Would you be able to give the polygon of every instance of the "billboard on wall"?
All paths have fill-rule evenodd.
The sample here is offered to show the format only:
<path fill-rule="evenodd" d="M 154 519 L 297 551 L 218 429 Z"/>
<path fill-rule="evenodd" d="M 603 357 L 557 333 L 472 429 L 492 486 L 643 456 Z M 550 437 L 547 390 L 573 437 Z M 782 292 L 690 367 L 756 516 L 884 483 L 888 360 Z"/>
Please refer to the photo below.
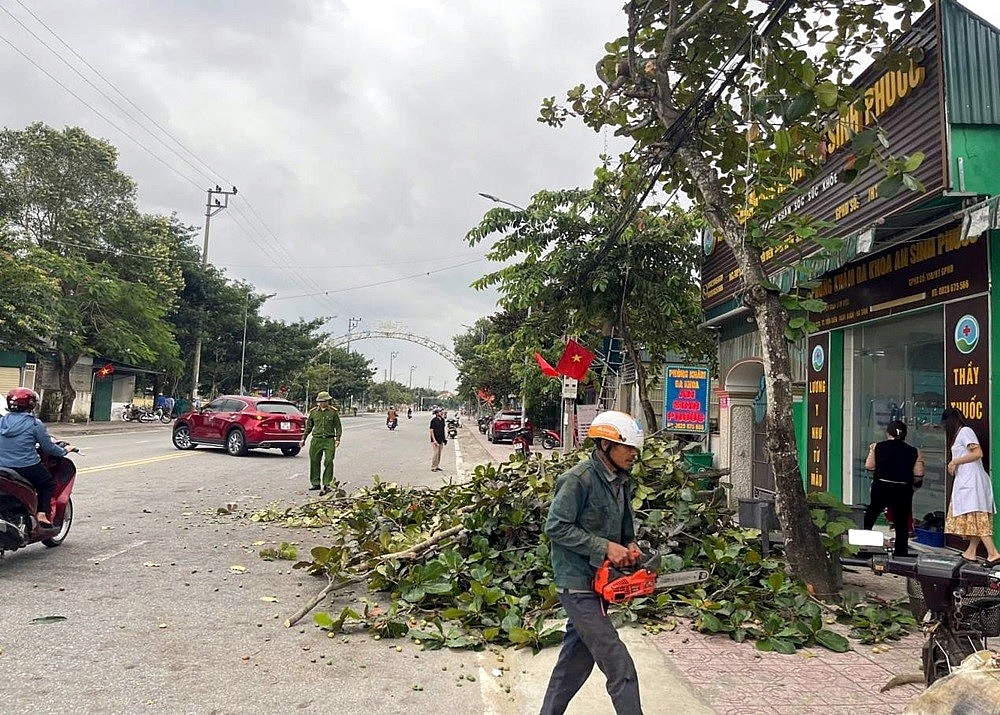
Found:
<path fill-rule="evenodd" d="M 708 368 L 704 366 L 666 365 L 664 420 L 664 430 L 669 432 L 688 433 L 707 433 L 709 426 L 709 393 L 710 377 Z"/>
<path fill-rule="evenodd" d="M 838 124 L 827 137 L 828 154 L 824 168 L 816 177 L 798 180 L 793 191 L 775 221 L 793 214 L 830 223 L 832 227 L 821 232 L 821 237 L 846 237 L 873 226 L 878 220 L 936 196 L 946 187 L 945 139 L 941 77 L 942 73 L 935 11 L 933 7 L 919 19 L 897 45 L 920 51 L 905 68 L 891 69 L 872 65 L 852 85 L 864 94 L 863 102 L 841 116 Z M 912 175 L 926 187 L 922 194 L 903 189 L 893 196 L 880 196 L 878 186 L 885 174 L 876 166 L 867 167 L 852 183 L 841 183 L 838 178 L 854 159 L 850 141 L 852 136 L 876 125 L 888 135 L 890 152 L 897 156 L 923 152 L 925 159 Z M 704 311 L 728 301 L 742 285 L 741 274 L 731 250 L 725 242 L 706 234 L 701 240 L 705 257 L 702 267 L 702 301 Z M 790 237 L 785 243 L 762 251 L 765 268 L 776 270 L 787 262 L 793 262 L 816 251 L 818 246 L 810 240 L 799 242 Z"/>

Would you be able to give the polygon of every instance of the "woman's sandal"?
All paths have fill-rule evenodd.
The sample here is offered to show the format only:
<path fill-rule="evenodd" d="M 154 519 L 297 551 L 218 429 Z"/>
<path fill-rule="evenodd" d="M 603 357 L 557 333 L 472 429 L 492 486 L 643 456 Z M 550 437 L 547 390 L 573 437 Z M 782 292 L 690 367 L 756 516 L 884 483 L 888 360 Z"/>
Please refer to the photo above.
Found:
<path fill-rule="evenodd" d="M 985 568 L 992 568 L 1000 566 L 1000 557 L 990 560 L 985 561 Z"/>

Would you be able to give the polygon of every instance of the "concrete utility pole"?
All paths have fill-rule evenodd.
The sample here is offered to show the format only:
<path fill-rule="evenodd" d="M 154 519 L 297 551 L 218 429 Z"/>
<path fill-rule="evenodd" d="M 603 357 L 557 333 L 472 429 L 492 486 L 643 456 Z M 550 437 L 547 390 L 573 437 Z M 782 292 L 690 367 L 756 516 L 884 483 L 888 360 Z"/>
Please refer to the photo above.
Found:
<path fill-rule="evenodd" d="M 393 363 L 395 359 L 400 354 L 396 351 L 392 351 L 390 354 L 390 361 L 388 377 L 389 381 L 393 381 Z"/>
<path fill-rule="evenodd" d="M 412 389 L 412 384 L 413 372 L 416 368 L 415 364 L 410 366 L 409 374 L 409 378 L 408 387 Z"/>
<path fill-rule="evenodd" d="M 347 337 L 347 351 L 350 355 L 350 349 L 351 335 L 354 329 L 360 325 L 362 318 L 360 317 L 349 317 Z"/>
<path fill-rule="evenodd" d="M 224 190 L 218 185 L 207 190 L 207 196 L 202 256 L 201 264 L 203 268 L 208 266 L 208 250 L 211 218 L 218 213 L 228 207 L 228 197 L 237 195 L 237 189 L 234 185 L 230 190 Z M 201 328 L 199 324 L 199 332 L 196 338 L 193 359 L 192 382 L 192 403 L 198 398 L 198 391 L 202 345 Z M 214 196 L 223 196 L 222 201 Z"/>

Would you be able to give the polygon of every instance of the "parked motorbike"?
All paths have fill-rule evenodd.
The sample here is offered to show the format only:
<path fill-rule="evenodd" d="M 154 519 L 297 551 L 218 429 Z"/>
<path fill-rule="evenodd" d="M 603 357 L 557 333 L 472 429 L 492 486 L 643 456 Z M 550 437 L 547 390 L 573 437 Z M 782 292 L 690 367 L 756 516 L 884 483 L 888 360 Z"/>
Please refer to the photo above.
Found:
<path fill-rule="evenodd" d="M 168 423 L 172 421 L 173 417 L 171 413 L 164 408 L 161 407 L 156 409 L 153 414 L 153 417 L 163 423 Z"/>
<path fill-rule="evenodd" d="M 156 414 L 142 407 L 135 406 L 130 402 L 123 407 L 122 414 L 122 421 L 151 422 L 157 419 Z"/>
<path fill-rule="evenodd" d="M 56 484 L 50 505 L 44 505 L 53 526 L 45 529 L 38 525 L 35 515 L 39 510 L 36 492 L 32 484 L 12 469 L 0 468 L 0 558 L 7 551 L 14 551 L 39 541 L 47 547 L 55 547 L 61 544 L 68 534 L 73 518 L 72 490 L 75 481 L 76 469 L 74 462 L 64 457 L 54 457 L 42 452 L 41 456 L 43 465 L 55 479 Z M 65 447 L 66 442 L 57 442 Z"/>
<path fill-rule="evenodd" d="M 561 446 L 561 435 L 556 431 L 548 429 L 542 429 L 542 446 L 546 449 L 553 449 Z"/>
<path fill-rule="evenodd" d="M 920 553 L 915 556 L 895 556 L 887 552 L 870 558 L 841 558 L 843 565 L 868 566 L 877 574 L 889 573 L 907 577 L 912 609 L 916 600 L 920 608 L 912 613 L 922 625 L 925 635 L 922 656 L 923 676 L 928 686 L 951 673 L 968 655 L 988 648 L 986 639 L 1000 636 L 1000 567 L 990 568 L 968 562 L 959 554 Z M 857 546 L 879 548 L 884 546 L 884 535 L 879 531 L 853 530 L 848 531 L 850 543 Z"/>
<path fill-rule="evenodd" d="M 491 421 L 491 417 L 487 416 L 483 416 L 478 418 L 477 422 L 479 431 L 483 434 L 486 434 L 488 430 Z"/>
<path fill-rule="evenodd" d="M 447 434 L 448 438 L 453 438 L 457 437 L 459 425 L 459 420 L 456 418 L 448 418 L 446 422 Z"/>

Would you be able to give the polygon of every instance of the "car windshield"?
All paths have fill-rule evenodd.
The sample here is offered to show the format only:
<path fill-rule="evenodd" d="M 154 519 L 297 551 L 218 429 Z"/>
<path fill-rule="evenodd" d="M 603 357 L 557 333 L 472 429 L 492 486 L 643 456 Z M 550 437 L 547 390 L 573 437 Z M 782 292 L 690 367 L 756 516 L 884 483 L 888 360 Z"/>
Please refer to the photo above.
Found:
<path fill-rule="evenodd" d="M 259 402 L 256 406 L 257 412 L 276 413 L 295 415 L 300 415 L 302 414 L 297 407 L 293 404 L 282 402 Z"/>

